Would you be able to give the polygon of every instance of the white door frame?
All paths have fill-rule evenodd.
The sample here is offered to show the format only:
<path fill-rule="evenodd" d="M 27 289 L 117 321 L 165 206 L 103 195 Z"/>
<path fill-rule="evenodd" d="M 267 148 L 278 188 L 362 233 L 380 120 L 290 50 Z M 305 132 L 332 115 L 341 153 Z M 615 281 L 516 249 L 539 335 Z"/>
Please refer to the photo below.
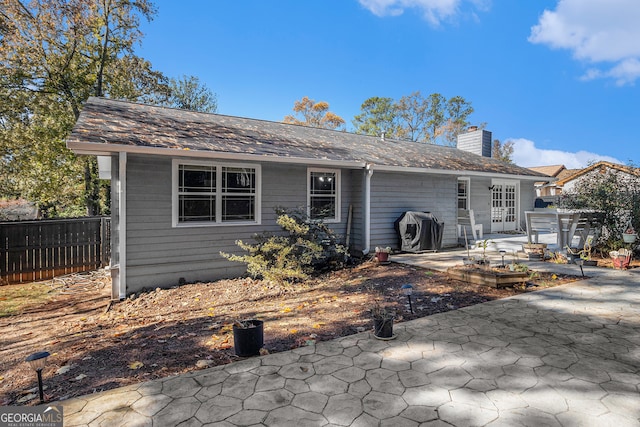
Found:
<path fill-rule="evenodd" d="M 520 187 L 520 183 L 518 180 L 492 179 L 491 184 L 491 212 L 490 216 L 491 226 L 491 232 L 511 231 L 516 230 L 519 223 Z"/>

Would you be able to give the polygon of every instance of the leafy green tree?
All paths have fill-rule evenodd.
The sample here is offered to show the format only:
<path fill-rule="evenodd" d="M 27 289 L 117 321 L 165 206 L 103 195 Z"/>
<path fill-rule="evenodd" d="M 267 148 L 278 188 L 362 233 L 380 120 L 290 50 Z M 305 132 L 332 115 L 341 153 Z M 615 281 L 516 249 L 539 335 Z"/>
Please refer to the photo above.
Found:
<path fill-rule="evenodd" d="M 379 135 L 383 133 L 390 138 L 437 144 L 455 145 L 457 138 L 457 134 L 464 130 L 468 124 L 467 118 L 473 111 L 471 104 L 458 95 L 448 100 L 442 95 L 434 92 L 425 98 L 417 91 L 395 102 L 392 98 L 373 97 L 366 100 L 361 107 L 361 114 L 355 116 L 353 122 L 356 133 L 372 135 Z"/>
<path fill-rule="evenodd" d="M 217 96 L 205 84 L 201 83 L 198 77 L 192 76 L 183 76 L 178 79 L 173 78 L 169 80 L 169 92 L 164 102 L 160 102 L 159 104 L 174 108 L 196 111 L 214 113 L 217 111 Z"/>
<path fill-rule="evenodd" d="M 38 203 L 49 215 L 74 215 L 78 213 L 81 200 L 86 207 L 86 215 L 101 214 L 101 196 L 95 157 L 75 157 L 65 146 L 65 139 L 79 115 L 84 102 L 90 95 L 139 100 L 167 88 L 166 80 L 161 73 L 152 70 L 149 63 L 133 54 L 133 47 L 142 37 L 139 27 L 139 19 L 151 20 L 156 10 L 149 0 L 4 0 L 1 10 L 0 71 L 0 156 L 3 167 L 9 172 L 1 174 L 3 194 L 20 195 Z"/>
<path fill-rule="evenodd" d="M 402 97 L 396 104 L 396 108 L 400 122 L 400 138 L 413 141 L 422 142 L 428 140 L 427 131 L 427 127 L 429 120 L 428 100 L 424 99 L 418 90 L 410 95 Z"/>
<path fill-rule="evenodd" d="M 455 146 L 457 142 L 457 136 L 469 126 L 468 117 L 472 114 L 474 110 L 470 103 L 460 96 L 454 96 L 447 101 L 446 106 L 447 115 L 444 134 L 445 145 Z"/>
<path fill-rule="evenodd" d="M 361 106 L 361 114 L 355 116 L 352 122 L 355 128 L 355 133 L 376 136 L 380 136 L 383 134 L 389 138 L 396 139 L 400 137 L 400 131 L 398 123 L 398 114 L 395 103 L 392 98 L 380 97 L 373 97 L 365 100 Z"/>
<path fill-rule="evenodd" d="M 495 139 L 492 144 L 492 158 L 503 161 L 507 163 L 513 164 L 512 156 L 514 149 L 514 145 L 513 141 L 507 141 L 503 143 L 499 140 Z"/>
<path fill-rule="evenodd" d="M 428 107 L 427 112 L 428 116 L 427 127 L 428 128 L 426 142 L 436 143 L 439 137 L 445 132 L 443 127 L 446 122 L 445 111 L 446 98 L 438 93 L 433 93 L 428 96 Z"/>
<path fill-rule="evenodd" d="M 635 230 L 640 230 L 640 172 L 637 168 L 629 166 L 626 173 L 613 168 L 596 168 L 579 179 L 571 190 L 563 192 L 558 203 L 559 207 L 578 210 L 586 210 L 592 213 L 601 228 L 601 232 L 595 244 L 604 252 L 617 249 L 624 246 L 622 239 L 622 234 L 630 224 Z"/>
<path fill-rule="evenodd" d="M 286 115 L 283 122 L 286 123 L 318 128 L 331 129 L 333 130 L 342 128 L 345 123 L 344 119 L 334 113 L 329 111 L 329 104 L 324 101 L 317 102 L 305 96 L 299 101 L 295 101 L 293 110 L 295 115 Z"/>

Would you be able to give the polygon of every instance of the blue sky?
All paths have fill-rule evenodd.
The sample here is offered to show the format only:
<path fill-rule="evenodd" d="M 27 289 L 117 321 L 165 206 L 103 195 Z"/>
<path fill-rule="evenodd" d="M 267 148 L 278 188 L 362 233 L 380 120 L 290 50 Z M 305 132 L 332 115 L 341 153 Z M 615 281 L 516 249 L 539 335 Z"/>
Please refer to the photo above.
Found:
<path fill-rule="evenodd" d="M 305 96 L 330 103 L 330 110 L 346 119 L 349 128 L 365 99 L 375 96 L 398 98 L 418 90 L 425 96 L 436 91 L 448 98 L 459 95 L 470 101 L 476 111 L 469 117 L 473 125 L 486 122 L 495 139 L 515 141 L 514 161 L 523 166 L 564 164 L 569 168 L 585 167 L 589 161 L 601 159 L 640 165 L 639 143 L 640 111 L 640 1 L 634 0 L 282 0 L 185 1 L 157 0 L 158 14 L 152 22 L 143 24 L 144 39 L 136 51 L 168 76 L 195 75 L 217 94 L 219 114 L 279 121 L 292 112 L 293 103 Z"/>

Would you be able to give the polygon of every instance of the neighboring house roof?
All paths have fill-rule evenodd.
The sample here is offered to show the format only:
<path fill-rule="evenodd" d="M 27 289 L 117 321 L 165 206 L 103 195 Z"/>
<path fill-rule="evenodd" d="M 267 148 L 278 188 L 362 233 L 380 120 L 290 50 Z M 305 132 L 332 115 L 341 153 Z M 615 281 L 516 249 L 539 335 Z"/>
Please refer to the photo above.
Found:
<path fill-rule="evenodd" d="M 551 178 L 554 178 L 565 170 L 565 165 L 548 165 L 550 166 L 545 166 L 529 167 L 529 169 L 547 176 Z M 550 179 L 543 181 L 538 181 L 534 183 L 535 187 L 547 187 L 551 185 L 550 183 L 555 181 L 555 179 Z"/>
<path fill-rule="evenodd" d="M 332 165 L 359 168 L 369 165 L 375 169 L 386 170 L 444 173 L 492 174 L 511 175 L 529 179 L 540 178 L 542 174 L 528 169 L 449 147 L 405 141 L 385 140 L 376 137 L 282 123 L 173 109 L 99 98 L 89 98 L 67 142 L 68 147 L 81 154 L 107 154 L 118 151 L 190 157 L 201 157 Z"/>
<path fill-rule="evenodd" d="M 576 170 L 574 173 L 567 175 L 560 179 L 556 183 L 557 185 L 562 186 L 566 184 L 567 182 L 572 181 L 594 170 L 599 169 L 605 171 L 608 169 L 612 169 L 632 175 L 636 176 L 640 176 L 640 169 L 628 166 L 613 163 L 605 161 L 600 161 L 589 166 L 583 169 Z"/>
<path fill-rule="evenodd" d="M 548 166 L 544 166 L 530 167 L 528 168 L 532 170 L 548 176 L 555 177 L 557 177 L 560 173 L 566 169 L 564 165 L 550 165 Z"/>
<path fill-rule="evenodd" d="M 556 177 L 558 180 L 562 180 L 575 174 L 582 170 L 583 169 L 565 169 L 559 173 Z"/>

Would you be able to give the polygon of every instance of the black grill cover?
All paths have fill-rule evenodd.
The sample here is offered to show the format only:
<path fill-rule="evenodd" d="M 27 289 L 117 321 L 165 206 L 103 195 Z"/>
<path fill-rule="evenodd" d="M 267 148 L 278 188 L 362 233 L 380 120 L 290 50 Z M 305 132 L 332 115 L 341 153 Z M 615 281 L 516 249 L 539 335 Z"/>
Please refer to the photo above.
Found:
<path fill-rule="evenodd" d="M 439 221 L 436 216 L 428 212 L 408 211 L 400 216 L 394 223 L 394 225 L 400 241 L 400 250 L 408 252 L 415 252 L 427 250 L 439 250 L 441 247 L 444 228 L 444 222 Z"/>

